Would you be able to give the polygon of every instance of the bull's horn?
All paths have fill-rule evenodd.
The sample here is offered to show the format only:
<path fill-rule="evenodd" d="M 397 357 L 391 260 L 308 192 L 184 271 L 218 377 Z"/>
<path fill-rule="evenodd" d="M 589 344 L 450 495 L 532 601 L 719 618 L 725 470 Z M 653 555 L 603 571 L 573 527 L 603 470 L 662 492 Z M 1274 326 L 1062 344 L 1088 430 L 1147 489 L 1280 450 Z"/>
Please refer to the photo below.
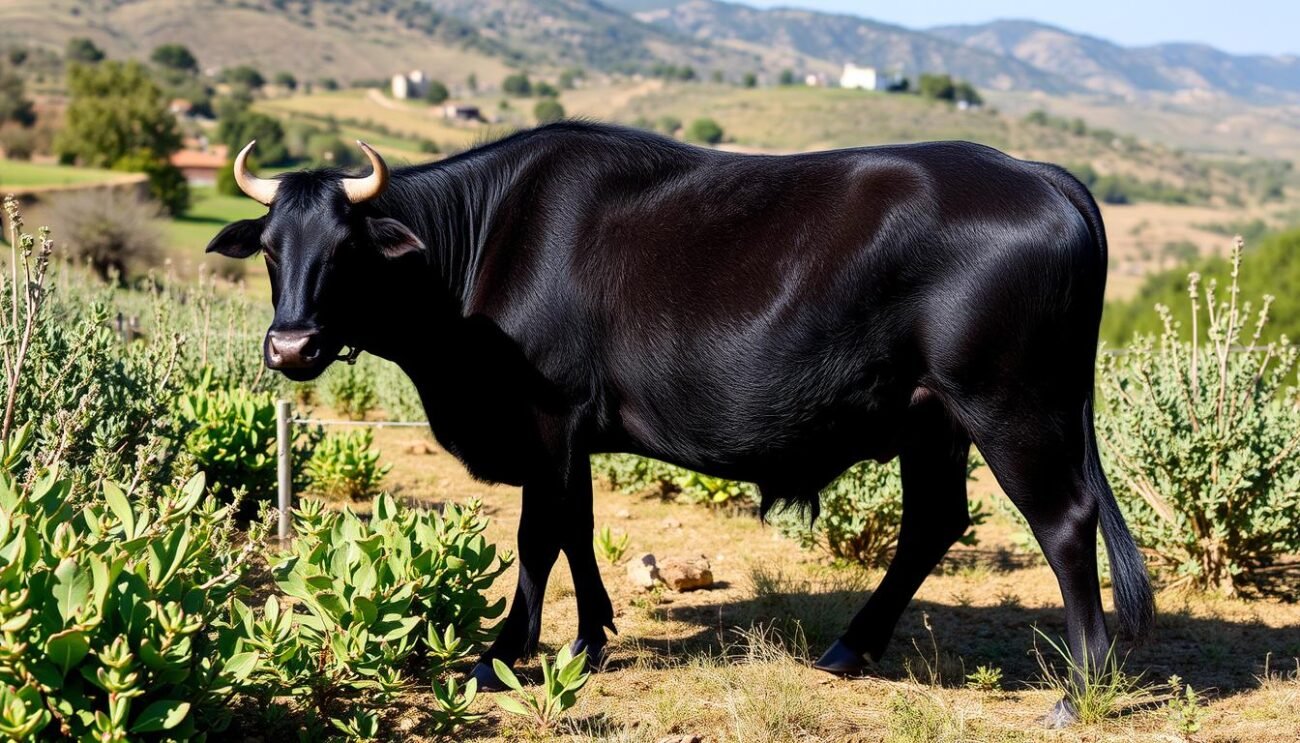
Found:
<path fill-rule="evenodd" d="M 346 178 L 342 179 L 343 188 L 350 202 L 355 204 L 370 200 L 380 195 L 386 188 L 389 178 L 389 170 L 384 160 L 374 149 L 364 142 L 358 141 L 360 147 L 369 159 L 372 166 L 372 171 L 370 175 L 358 178 Z"/>
<path fill-rule="evenodd" d="M 270 206 L 274 199 L 279 185 L 278 181 L 259 178 L 251 173 L 247 164 L 247 159 L 257 140 L 251 140 L 236 156 L 233 167 L 234 177 L 238 186 L 246 195 L 264 205 Z"/>

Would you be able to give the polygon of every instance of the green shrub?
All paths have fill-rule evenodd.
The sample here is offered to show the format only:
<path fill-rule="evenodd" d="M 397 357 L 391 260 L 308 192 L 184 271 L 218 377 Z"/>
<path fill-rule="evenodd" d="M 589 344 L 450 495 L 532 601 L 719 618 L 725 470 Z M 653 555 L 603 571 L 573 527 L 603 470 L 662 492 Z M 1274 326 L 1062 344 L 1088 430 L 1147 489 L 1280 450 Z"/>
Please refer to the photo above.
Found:
<path fill-rule="evenodd" d="M 152 733 L 179 740 L 223 730 L 229 722 L 228 700 L 256 663 L 255 655 L 235 652 L 226 618 L 227 600 L 237 588 L 249 550 L 234 548 L 228 514 L 204 496 L 202 476 L 193 478 L 180 489 L 129 495 L 120 487 L 105 483 L 98 492 L 77 492 L 71 482 L 52 473 L 22 484 L 10 469 L 30 431 L 24 428 L 7 449 L 0 482 L 0 608 L 0 683 L 7 694 L 0 731 L 12 738 L 120 740 Z"/>
<path fill-rule="evenodd" d="M 565 110 L 559 102 L 551 98 L 545 98 L 537 103 L 534 108 L 534 116 L 539 124 L 544 124 L 556 122 L 563 120 L 566 114 Z"/>
<path fill-rule="evenodd" d="M 206 473 L 213 494 L 228 501 L 243 495 L 246 500 L 240 511 L 242 517 L 253 516 L 262 502 L 273 500 L 277 489 L 275 398 L 270 394 L 216 386 L 210 375 L 197 388 L 178 399 L 175 414 L 185 431 L 184 446 L 200 470 Z M 318 432 L 310 431 L 296 439 L 291 456 L 295 462 L 309 462 L 320 437 Z M 306 485 L 305 479 L 300 473 L 295 484 L 299 487 Z"/>
<path fill-rule="evenodd" d="M 1099 385 L 1106 408 L 1098 418 L 1098 431 L 1122 508 L 1139 544 L 1148 549 L 1148 562 L 1164 579 L 1233 594 L 1250 575 L 1282 554 L 1300 552 L 1300 396 L 1294 386 L 1300 351 L 1285 338 L 1261 346 L 1272 297 L 1266 296 L 1257 312 L 1238 295 L 1242 245 L 1239 240 L 1232 255 L 1229 281 L 1223 293 L 1213 279 L 1202 289 L 1197 273 L 1188 278 L 1190 328 L 1185 331 L 1166 306 L 1157 306 L 1164 328 L 1159 337 L 1137 336 L 1126 354 L 1103 354 L 1099 362 Z"/>
<path fill-rule="evenodd" d="M 687 128 L 684 135 L 686 140 L 693 142 L 712 145 L 722 142 L 724 135 L 723 129 L 717 122 L 710 118 L 700 118 L 693 121 Z"/>
<path fill-rule="evenodd" d="M 364 420 L 368 414 L 375 409 L 378 397 L 374 379 L 358 364 L 337 364 L 331 369 L 327 382 L 327 395 L 329 403 L 338 414 L 353 420 Z"/>
<path fill-rule="evenodd" d="M 509 95 L 521 97 L 526 97 L 532 94 L 532 84 L 526 73 L 516 73 L 508 76 L 503 80 L 502 87 L 503 92 Z"/>
<path fill-rule="evenodd" d="M 250 678 L 250 689 L 273 710 L 287 693 L 306 702 L 315 716 L 339 729 L 374 729 L 379 709 L 411 684 L 405 671 L 418 655 L 436 676 L 446 672 L 448 665 L 473 652 L 491 636 L 482 623 L 501 615 L 505 599 L 489 603 L 484 594 L 510 562 L 481 536 L 486 524 L 480 517 L 478 503 L 447 507 L 442 514 L 400 507 L 389 495 L 379 497 L 372 517 L 364 521 L 349 510 L 328 513 L 316 501 L 306 500 L 294 514 L 297 538 L 290 549 L 272 557 L 272 571 L 279 589 L 297 602 L 289 605 L 272 596 L 260 612 L 236 601 L 234 610 L 245 637 L 240 647 L 257 652 L 258 663 Z M 477 690 L 469 685 L 460 693 L 449 684 L 434 695 L 438 706 L 430 712 L 436 727 L 453 727 L 465 721 L 467 702 Z"/>
<path fill-rule="evenodd" d="M 902 484 L 898 460 L 883 464 L 871 461 L 858 463 L 821 492 L 821 508 L 819 518 L 810 526 L 802 514 L 793 512 L 780 514 L 775 521 L 783 534 L 798 540 L 805 549 L 821 551 L 836 560 L 869 566 L 886 565 L 896 548 L 902 515 Z M 975 544 L 974 529 L 988 518 L 978 501 L 968 501 L 972 527 L 961 539 L 962 544 Z M 978 466 L 978 457 L 971 456 L 967 465 L 967 476 Z"/>
<path fill-rule="evenodd" d="M 179 359 L 183 348 L 178 333 L 164 329 L 127 341 L 113 329 L 131 314 L 148 317 L 160 326 L 171 322 L 171 299 L 164 291 L 125 296 L 71 268 L 60 271 L 58 287 L 52 285 L 49 260 L 53 244 L 45 230 L 37 236 L 26 234 L 15 200 L 4 202 L 10 221 L 11 261 L 26 279 L 15 287 L 7 272 L 0 272 L 0 344 L 23 352 L 4 356 L 5 385 L 0 388 L 5 414 L 0 439 L 21 422 L 33 423 L 33 441 L 20 468 L 45 468 L 57 461 L 79 485 L 93 479 L 171 481 L 180 435 L 167 409 L 180 390 Z"/>
<path fill-rule="evenodd" d="M 373 433 L 367 429 L 347 433 L 326 435 L 316 447 L 306 465 L 309 492 L 331 497 L 359 501 L 374 497 L 378 493 L 382 481 L 392 466 L 379 464 L 379 452 L 372 449 Z"/>
<path fill-rule="evenodd" d="M 446 101 L 450 96 L 450 92 L 445 84 L 438 80 L 431 80 L 428 84 L 424 93 L 424 100 L 430 104 L 437 105 Z"/>
<path fill-rule="evenodd" d="M 688 504 L 701 504 L 717 507 L 755 508 L 758 502 L 757 491 L 752 485 L 708 476 L 648 458 L 625 454 L 596 455 L 592 459 L 593 474 L 603 478 L 615 489 L 630 494 L 651 493 L 665 499 Z"/>

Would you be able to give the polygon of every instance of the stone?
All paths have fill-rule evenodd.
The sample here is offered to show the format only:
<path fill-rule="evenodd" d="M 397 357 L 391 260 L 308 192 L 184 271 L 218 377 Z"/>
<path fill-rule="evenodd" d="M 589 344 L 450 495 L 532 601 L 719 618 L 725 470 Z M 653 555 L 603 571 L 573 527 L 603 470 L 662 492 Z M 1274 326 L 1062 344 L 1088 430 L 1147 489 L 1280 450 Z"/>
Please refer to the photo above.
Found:
<path fill-rule="evenodd" d="M 662 523 L 663 528 L 668 529 L 682 529 L 682 523 L 677 519 L 669 517 L 664 519 Z"/>
<path fill-rule="evenodd" d="M 626 567 L 629 582 L 635 587 L 642 590 L 648 590 L 653 589 L 660 579 L 655 556 L 649 553 L 645 553 L 631 560 Z"/>
<path fill-rule="evenodd" d="M 697 558 L 667 559 L 657 566 L 659 579 L 675 591 L 682 592 L 693 590 L 710 588 L 714 582 L 710 564 L 707 558 L 702 555 Z"/>
<path fill-rule="evenodd" d="M 632 515 L 629 509 L 624 508 L 615 513 L 615 517 L 619 519 L 631 519 Z"/>

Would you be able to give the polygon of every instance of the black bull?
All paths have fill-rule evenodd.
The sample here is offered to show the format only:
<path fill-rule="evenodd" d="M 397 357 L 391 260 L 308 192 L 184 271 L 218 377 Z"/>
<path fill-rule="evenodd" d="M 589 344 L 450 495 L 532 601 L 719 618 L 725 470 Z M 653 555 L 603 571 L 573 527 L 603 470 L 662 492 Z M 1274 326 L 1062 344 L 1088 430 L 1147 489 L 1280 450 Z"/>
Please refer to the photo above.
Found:
<path fill-rule="evenodd" d="M 1145 634 L 1154 613 L 1146 572 L 1100 466 L 1090 402 L 1108 256 L 1100 213 L 1086 189 L 1063 170 L 960 141 L 783 156 L 739 155 L 700 149 L 629 129 L 563 123 L 525 132 L 437 163 L 396 170 L 359 200 L 335 171 L 294 172 L 272 182 L 269 214 L 225 228 L 208 249 L 238 258 L 265 251 L 276 312 L 267 343 L 267 363 L 296 379 L 314 378 L 347 346 L 391 359 L 415 381 L 437 439 L 478 478 L 523 486 L 518 587 L 510 610 L 485 658 L 512 663 L 536 648 L 547 576 L 561 551 L 571 566 L 579 615 L 577 644 L 599 656 L 614 616 L 594 558 L 590 453 L 631 452 L 759 486 L 765 511 L 776 502 L 816 505 L 819 491 L 856 461 L 901 458 L 904 510 L 898 549 L 883 581 L 818 667 L 851 674 L 882 653 L 901 613 L 927 574 L 968 527 L 965 472 L 972 441 L 1032 529 L 1060 583 L 1073 657 L 1099 659 L 1109 649 L 1094 552 L 1098 521 L 1108 546 L 1120 625 L 1133 637 Z"/>

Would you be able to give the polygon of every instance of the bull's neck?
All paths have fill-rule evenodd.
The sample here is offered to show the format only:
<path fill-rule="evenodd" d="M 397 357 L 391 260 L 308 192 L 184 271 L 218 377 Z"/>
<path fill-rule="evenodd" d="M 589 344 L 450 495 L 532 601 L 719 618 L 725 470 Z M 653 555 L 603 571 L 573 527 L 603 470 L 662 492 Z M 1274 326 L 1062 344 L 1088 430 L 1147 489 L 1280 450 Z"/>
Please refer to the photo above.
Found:
<path fill-rule="evenodd" d="M 484 256 L 485 246 L 496 224 L 499 207 L 516 182 L 520 161 L 511 154 L 490 146 L 471 151 L 438 163 L 395 170 L 383 196 L 374 203 L 375 211 L 398 220 L 418 235 L 430 251 L 430 280 L 436 282 L 436 287 L 463 315 L 471 302 Z"/>

